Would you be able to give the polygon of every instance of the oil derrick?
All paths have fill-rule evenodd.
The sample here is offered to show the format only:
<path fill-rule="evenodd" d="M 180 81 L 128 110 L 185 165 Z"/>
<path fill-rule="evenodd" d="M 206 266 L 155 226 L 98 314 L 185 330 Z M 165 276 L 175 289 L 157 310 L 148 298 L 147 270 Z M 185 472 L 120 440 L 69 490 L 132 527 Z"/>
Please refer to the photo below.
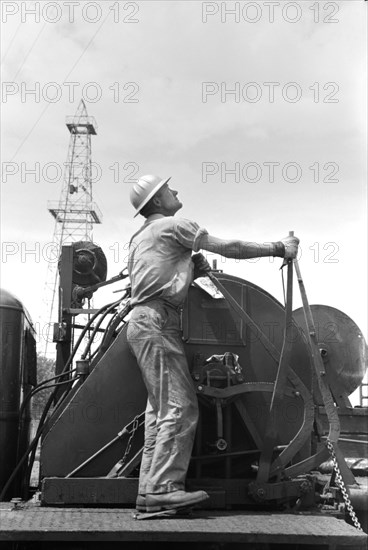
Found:
<path fill-rule="evenodd" d="M 66 125 L 70 133 L 68 155 L 64 172 L 63 184 L 59 201 L 49 201 L 47 206 L 49 211 L 55 219 L 55 225 L 53 237 L 53 247 L 54 255 L 48 265 L 46 286 L 44 294 L 46 302 L 48 321 L 47 325 L 43 331 L 42 347 L 46 356 L 48 345 L 52 340 L 52 323 L 56 321 L 58 317 L 57 307 L 58 301 L 57 291 L 58 287 L 58 260 L 63 246 L 81 241 L 86 242 L 92 242 L 93 226 L 102 222 L 102 216 L 97 204 L 93 201 L 92 180 L 91 136 L 97 134 L 97 126 L 94 117 L 88 116 L 85 102 L 81 100 L 74 116 L 66 116 Z"/>

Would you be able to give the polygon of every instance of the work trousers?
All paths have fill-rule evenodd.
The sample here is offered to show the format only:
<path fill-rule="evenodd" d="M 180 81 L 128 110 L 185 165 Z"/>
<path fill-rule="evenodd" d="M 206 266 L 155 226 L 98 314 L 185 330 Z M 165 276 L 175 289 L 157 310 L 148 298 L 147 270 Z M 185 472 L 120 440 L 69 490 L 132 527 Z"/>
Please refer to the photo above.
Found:
<path fill-rule="evenodd" d="M 181 335 L 179 312 L 159 299 L 134 307 L 128 326 L 127 335 L 130 348 L 137 360 L 148 394 L 145 416 L 145 439 L 139 479 L 139 494 L 164 493 L 184 489 L 185 479 L 192 451 L 198 417 L 198 401 L 184 351 Z"/>

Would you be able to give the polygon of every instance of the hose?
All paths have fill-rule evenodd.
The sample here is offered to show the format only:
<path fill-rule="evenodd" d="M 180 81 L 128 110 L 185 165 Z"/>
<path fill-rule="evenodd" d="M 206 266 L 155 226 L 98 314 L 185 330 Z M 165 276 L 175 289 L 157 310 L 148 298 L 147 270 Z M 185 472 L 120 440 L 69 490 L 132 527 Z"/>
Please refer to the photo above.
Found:
<path fill-rule="evenodd" d="M 121 298 L 110 305 L 101 316 L 99 320 L 96 324 L 92 332 L 86 347 L 81 357 L 81 359 L 85 359 L 90 349 L 96 334 L 106 316 L 118 305 L 125 297 Z"/>
<path fill-rule="evenodd" d="M 44 389 L 53 387 L 57 384 L 53 384 L 48 386 L 42 387 L 46 384 L 63 376 L 67 373 L 62 373 L 60 374 L 55 376 L 51 378 L 45 380 L 39 384 L 34 387 L 24 398 L 22 402 L 21 406 L 19 410 L 19 420 L 20 420 L 23 414 L 26 405 L 30 398 L 32 398 L 35 394 Z M 67 374 L 69 374 L 77 370 L 75 367 L 74 369 L 70 370 Z M 67 381 L 65 381 L 61 383 L 63 384 Z"/>
<path fill-rule="evenodd" d="M 42 434 L 44 427 L 44 423 L 48 412 L 52 405 L 58 388 L 55 388 L 53 392 L 50 395 L 47 401 L 39 422 L 38 428 L 35 436 L 29 445 L 23 456 L 22 456 L 3 488 L 0 494 L 0 501 L 3 501 L 5 495 L 8 489 L 31 452 L 32 452 L 27 470 L 31 470 L 33 463 L 39 438 Z M 95 313 L 93 315 L 87 324 L 83 329 L 67 361 L 66 362 L 62 371 L 58 376 L 59 377 L 66 374 L 85 335 L 89 327 L 98 316 L 106 309 L 113 305 L 111 303 L 103 306 Z M 58 402 L 54 410 L 58 408 L 67 394 L 68 390 L 66 390 Z M 70 384 L 71 380 L 64 381 Z"/>
<path fill-rule="evenodd" d="M 69 367 L 72 362 L 79 347 L 85 335 L 89 330 L 91 325 L 98 316 L 106 310 L 108 310 L 117 303 L 115 301 L 114 303 L 106 304 L 101 308 L 90 318 L 80 334 L 76 343 L 60 375 L 66 375 Z M 26 476 L 25 483 L 25 487 L 29 487 L 29 481 L 34 462 L 37 449 L 37 444 L 31 451 L 29 462 L 25 475 Z M 69 392 L 67 387 L 65 391 L 60 397 L 54 411 L 58 409 Z M 41 429 L 38 439 L 42 433 L 47 412 L 45 416 L 43 413 L 39 423 L 39 429 Z M 50 397 L 54 400 L 57 389 L 55 389 Z M 67 380 L 64 382 L 71 384 L 77 379 L 73 379 Z M 36 436 L 37 438 L 38 431 L 37 430 Z"/>
<path fill-rule="evenodd" d="M 123 309 L 114 316 L 110 321 L 107 327 L 102 341 L 100 346 L 94 354 L 94 359 L 92 364 L 92 368 L 100 359 L 108 348 L 110 344 L 111 340 L 116 329 L 120 323 L 125 317 L 131 309 L 130 302 L 128 302 Z"/>

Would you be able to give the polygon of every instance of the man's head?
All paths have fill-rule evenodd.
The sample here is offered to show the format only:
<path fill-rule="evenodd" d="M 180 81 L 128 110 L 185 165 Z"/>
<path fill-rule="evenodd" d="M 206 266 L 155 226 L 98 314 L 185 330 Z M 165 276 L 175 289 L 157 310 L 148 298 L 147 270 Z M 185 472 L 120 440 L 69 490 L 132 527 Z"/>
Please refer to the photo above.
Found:
<path fill-rule="evenodd" d="M 172 216 L 182 207 L 182 203 L 177 198 L 177 191 L 171 189 L 168 185 L 169 178 L 163 179 L 158 176 L 151 175 L 141 176 L 133 186 L 131 190 L 130 197 L 131 203 L 136 209 L 136 215 L 140 214 L 147 218 L 150 215 L 157 213 L 167 216 Z"/>

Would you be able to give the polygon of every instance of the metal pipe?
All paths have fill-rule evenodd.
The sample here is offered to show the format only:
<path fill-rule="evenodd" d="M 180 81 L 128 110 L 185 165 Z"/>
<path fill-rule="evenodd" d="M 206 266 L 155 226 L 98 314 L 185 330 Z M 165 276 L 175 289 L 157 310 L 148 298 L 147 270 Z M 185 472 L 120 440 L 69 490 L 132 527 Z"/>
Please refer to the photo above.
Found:
<path fill-rule="evenodd" d="M 237 451 L 226 453 L 205 455 L 199 456 L 192 456 L 190 461 L 194 460 L 195 461 L 199 460 L 214 459 L 220 459 L 228 457 L 233 457 L 247 455 L 256 454 L 261 452 L 261 450 L 257 449 L 253 449 L 251 450 L 241 451 Z M 274 446 L 274 451 L 281 451 L 283 450 L 288 446 L 284 445 L 279 445 L 275 447 Z"/>
<path fill-rule="evenodd" d="M 344 438 L 342 438 L 340 436 L 339 441 L 343 441 L 351 443 L 356 443 L 366 445 L 368 445 L 368 441 L 352 439 Z M 326 439 L 329 437 L 325 436 L 322 436 L 322 439 Z"/>

